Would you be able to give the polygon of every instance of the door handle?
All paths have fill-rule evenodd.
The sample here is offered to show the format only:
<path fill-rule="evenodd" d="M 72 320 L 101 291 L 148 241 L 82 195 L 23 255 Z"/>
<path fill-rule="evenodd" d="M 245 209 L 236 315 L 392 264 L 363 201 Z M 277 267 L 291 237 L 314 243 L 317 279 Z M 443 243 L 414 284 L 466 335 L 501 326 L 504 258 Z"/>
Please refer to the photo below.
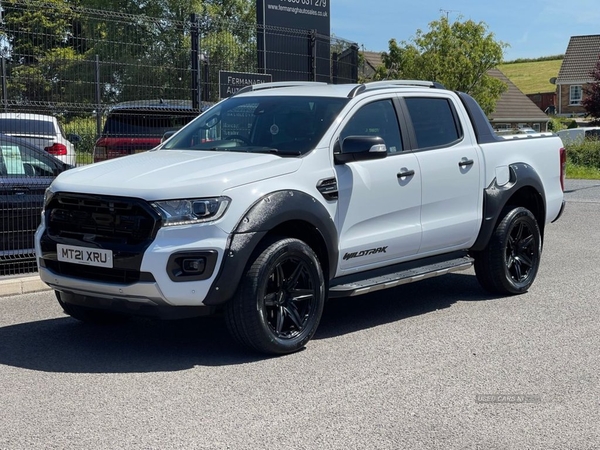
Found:
<path fill-rule="evenodd" d="M 464 167 L 469 166 L 474 164 L 474 160 L 470 159 L 463 159 L 458 163 L 459 167 Z"/>
<path fill-rule="evenodd" d="M 414 176 L 415 172 L 414 170 L 408 170 L 401 172 L 397 174 L 397 178 L 400 178 Z"/>

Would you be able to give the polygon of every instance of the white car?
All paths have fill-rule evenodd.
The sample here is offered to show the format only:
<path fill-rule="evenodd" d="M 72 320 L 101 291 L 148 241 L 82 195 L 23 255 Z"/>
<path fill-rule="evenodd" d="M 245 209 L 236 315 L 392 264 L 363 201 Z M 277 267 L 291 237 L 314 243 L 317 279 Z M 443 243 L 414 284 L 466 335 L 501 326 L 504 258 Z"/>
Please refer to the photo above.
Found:
<path fill-rule="evenodd" d="M 234 339 L 251 349 L 276 355 L 300 350 L 315 334 L 327 298 L 355 296 L 473 267 L 481 287 L 499 296 L 525 293 L 533 283 L 540 266 L 544 228 L 559 217 L 564 207 L 563 192 L 566 155 L 559 138 L 551 133 L 508 140 L 497 137 L 475 99 L 427 81 L 395 80 L 362 84 L 334 85 L 311 82 L 279 82 L 249 86 L 210 108 L 153 150 L 72 169 L 60 174 L 46 191 L 44 211 L 34 240 L 40 278 L 57 292 L 57 301 L 68 315 L 85 322 L 117 322 L 134 315 L 174 318 L 222 312 Z M 373 306 L 372 298 L 365 301 L 365 309 Z"/>
<path fill-rule="evenodd" d="M 80 140 L 79 135 L 71 134 L 66 137 L 57 119 L 53 116 L 29 113 L 0 113 L 0 133 L 10 136 L 20 138 L 44 150 L 61 161 L 70 165 L 76 165 L 76 155 L 74 144 Z"/>
<path fill-rule="evenodd" d="M 556 133 L 562 140 L 565 145 L 573 143 L 582 143 L 586 139 L 596 139 L 600 138 L 600 127 L 580 127 L 570 129 L 560 130 Z"/>

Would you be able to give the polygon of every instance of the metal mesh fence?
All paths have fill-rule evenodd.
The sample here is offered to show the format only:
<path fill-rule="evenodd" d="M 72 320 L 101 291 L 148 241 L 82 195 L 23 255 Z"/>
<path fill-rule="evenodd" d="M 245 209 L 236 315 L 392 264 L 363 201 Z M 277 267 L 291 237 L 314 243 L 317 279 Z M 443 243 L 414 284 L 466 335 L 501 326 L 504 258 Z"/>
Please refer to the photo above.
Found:
<path fill-rule="evenodd" d="M 1 4 L 0 38 L 1 90 L 0 117 L 0 211 L 3 217 L 0 232 L 0 275 L 26 273 L 36 270 L 33 249 L 33 235 L 39 223 L 45 188 L 57 174 L 71 166 L 76 166 L 147 150 L 157 145 L 165 132 L 181 127 L 198 115 L 204 108 L 220 99 L 219 72 L 264 73 L 260 59 L 283 56 L 284 63 L 271 75 L 273 80 L 316 80 L 336 83 L 357 82 L 357 45 L 342 39 L 319 35 L 306 31 L 257 26 L 232 19 L 180 11 L 168 11 L 160 17 L 106 10 L 81 8 L 65 2 L 48 3 L 35 0 L 4 0 Z M 280 44 L 265 54 L 256 50 L 259 32 L 278 36 Z"/>

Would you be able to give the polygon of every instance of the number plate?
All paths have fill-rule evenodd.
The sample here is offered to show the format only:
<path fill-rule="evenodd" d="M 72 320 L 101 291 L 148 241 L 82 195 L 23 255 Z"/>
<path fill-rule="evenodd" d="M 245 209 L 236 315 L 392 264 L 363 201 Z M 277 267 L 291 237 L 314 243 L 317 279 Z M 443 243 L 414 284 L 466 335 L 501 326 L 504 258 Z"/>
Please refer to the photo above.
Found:
<path fill-rule="evenodd" d="M 99 249 L 57 244 L 57 257 L 59 261 L 92 266 L 112 268 L 113 266 L 113 256 L 111 250 Z"/>

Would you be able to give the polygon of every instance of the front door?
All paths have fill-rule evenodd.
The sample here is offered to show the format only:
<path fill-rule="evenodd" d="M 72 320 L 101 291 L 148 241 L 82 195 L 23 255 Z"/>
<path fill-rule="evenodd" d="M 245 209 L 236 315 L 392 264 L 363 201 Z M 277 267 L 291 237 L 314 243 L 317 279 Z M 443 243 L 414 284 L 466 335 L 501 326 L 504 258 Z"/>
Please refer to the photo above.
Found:
<path fill-rule="evenodd" d="M 339 143 L 349 136 L 379 136 L 385 140 L 388 155 L 383 159 L 355 162 L 335 166 L 337 174 L 339 198 L 336 218 L 340 236 L 339 276 L 358 271 L 371 269 L 405 259 L 418 252 L 421 242 L 420 210 L 421 206 L 421 177 L 416 156 L 412 152 L 404 150 L 395 103 L 392 98 L 384 98 L 368 103 L 359 104 L 343 127 L 339 137 Z"/>

